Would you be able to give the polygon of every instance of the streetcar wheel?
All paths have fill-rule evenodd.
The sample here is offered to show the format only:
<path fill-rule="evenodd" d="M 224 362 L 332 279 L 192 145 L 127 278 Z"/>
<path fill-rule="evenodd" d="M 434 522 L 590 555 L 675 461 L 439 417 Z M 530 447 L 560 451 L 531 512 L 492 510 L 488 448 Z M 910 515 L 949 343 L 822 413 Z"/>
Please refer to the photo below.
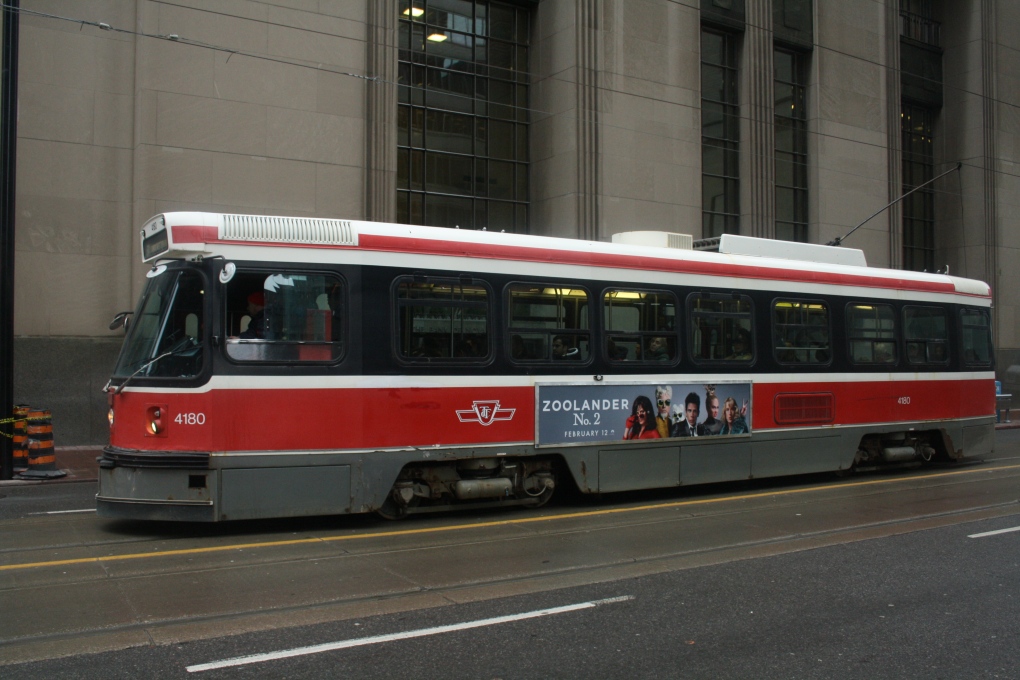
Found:
<path fill-rule="evenodd" d="M 420 504 L 421 498 L 413 493 L 413 485 L 409 482 L 399 482 L 395 484 L 383 505 L 376 512 L 385 519 L 394 520 L 404 519 L 408 514 L 410 509 Z"/>
<path fill-rule="evenodd" d="M 376 513 L 387 520 L 399 520 L 405 518 L 408 513 L 408 505 L 396 502 L 391 494 Z"/>
<path fill-rule="evenodd" d="M 530 507 L 541 507 L 548 503 L 552 497 L 555 490 L 555 477 L 549 473 L 540 473 L 531 476 L 526 479 L 523 486 L 524 497 L 531 499 L 533 503 Z"/>

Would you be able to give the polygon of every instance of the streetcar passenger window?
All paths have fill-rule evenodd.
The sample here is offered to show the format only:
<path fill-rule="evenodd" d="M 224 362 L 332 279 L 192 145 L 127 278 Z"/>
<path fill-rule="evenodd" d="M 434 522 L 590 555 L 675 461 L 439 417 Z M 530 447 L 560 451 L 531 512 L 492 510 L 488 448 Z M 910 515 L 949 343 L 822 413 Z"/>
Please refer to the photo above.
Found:
<path fill-rule="evenodd" d="M 854 363 L 867 364 L 893 364 L 897 363 L 895 320 L 895 315 L 892 306 L 884 304 L 849 304 L 847 308 L 847 328 L 851 359 Z"/>
<path fill-rule="evenodd" d="M 398 280 L 396 287 L 397 323 L 397 353 L 402 359 L 415 362 L 450 361 L 477 362 L 489 357 L 488 289 L 480 284 L 464 283 L 457 279 L 429 278 L 425 281 L 417 281 L 409 277 Z"/>
<path fill-rule="evenodd" d="M 508 286 L 509 340 L 507 345 L 511 360 L 522 362 L 541 362 L 565 360 L 574 361 L 587 361 L 591 353 L 591 341 L 589 317 L 589 293 L 582 289 L 554 285 L 512 284 Z"/>
<path fill-rule="evenodd" d="M 989 312 L 985 309 L 968 309 L 961 310 L 963 350 L 964 365 L 979 365 L 990 366 L 992 361 L 992 339 Z"/>
<path fill-rule="evenodd" d="M 697 293 L 687 298 L 691 321 L 691 335 L 690 344 L 692 358 L 697 362 L 711 361 L 716 362 L 750 363 L 754 356 L 754 339 L 752 319 L 752 303 L 748 296 L 736 294 L 723 296 Z"/>
<path fill-rule="evenodd" d="M 316 272 L 276 271 L 239 271 L 227 284 L 225 296 L 226 302 L 227 355 L 234 360 L 258 362 L 299 362 L 330 363 L 340 359 L 344 351 L 346 291 L 343 281 L 335 275 Z"/>
<path fill-rule="evenodd" d="M 611 361 L 624 361 L 675 362 L 679 355 L 676 316 L 677 303 L 673 294 L 661 291 L 614 290 L 605 291 L 603 307 L 605 335 L 605 357 Z"/>
<path fill-rule="evenodd" d="M 903 310 L 903 325 L 906 350 L 906 359 L 909 364 L 947 363 L 949 358 L 948 345 L 948 328 L 946 311 L 938 307 L 906 306 Z"/>
<path fill-rule="evenodd" d="M 781 363 L 820 364 L 828 364 L 831 358 L 829 312 L 827 304 L 820 301 L 776 300 L 773 309 L 773 330 L 775 359 Z"/>

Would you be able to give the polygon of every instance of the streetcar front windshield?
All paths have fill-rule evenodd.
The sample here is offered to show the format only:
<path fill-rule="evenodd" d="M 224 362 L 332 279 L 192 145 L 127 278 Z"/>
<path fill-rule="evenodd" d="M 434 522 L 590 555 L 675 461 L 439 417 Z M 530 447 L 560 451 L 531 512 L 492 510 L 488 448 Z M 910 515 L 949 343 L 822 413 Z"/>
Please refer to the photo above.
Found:
<path fill-rule="evenodd" d="M 202 335 L 204 308 L 204 288 L 202 276 L 194 270 L 166 270 L 149 279 L 131 323 L 113 375 L 116 378 L 126 378 L 136 374 L 140 376 L 189 377 L 197 375 L 202 366 Z"/>

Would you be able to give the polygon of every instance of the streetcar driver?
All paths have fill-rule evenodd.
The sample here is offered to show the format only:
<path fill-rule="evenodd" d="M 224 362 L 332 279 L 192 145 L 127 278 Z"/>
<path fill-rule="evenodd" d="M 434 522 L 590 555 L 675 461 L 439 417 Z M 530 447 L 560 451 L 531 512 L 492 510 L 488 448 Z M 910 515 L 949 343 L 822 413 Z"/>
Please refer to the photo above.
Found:
<path fill-rule="evenodd" d="M 264 339 L 265 335 L 265 317 L 264 313 L 265 305 L 265 296 L 263 291 L 257 291 L 250 294 L 247 299 L 247 308 L 250 319 L 246 330 L 239 335 L 240 339 Z"/>

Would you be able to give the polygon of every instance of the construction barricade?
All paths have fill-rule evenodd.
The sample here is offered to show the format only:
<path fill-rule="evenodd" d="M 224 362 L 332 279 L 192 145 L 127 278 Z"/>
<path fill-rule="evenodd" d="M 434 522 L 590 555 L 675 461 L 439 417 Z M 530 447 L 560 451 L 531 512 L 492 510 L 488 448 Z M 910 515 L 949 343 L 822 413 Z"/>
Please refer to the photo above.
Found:
<path fill-rule="evenodd" d="M 27 415 L 30 410 L 28 406 L 16 405 L 13 410 L 14 419 L 13 422 L 13 443 L 12 447 L 13 453 L 13 469 L 15 473 L 21 472 L 27 469 L 28 465 L 27 424 Z"/>
<path fill-rule="evenodd" d="M 14 476 L 18 479 L 25 479 L 34 480 L 59 478 L 65 476 L 67 472 L 57 469 L 55 454 L 51 411 L 39 409 L 28 409 L 25 418 L 27 423 L 26 430 L 27 469 Z"/>

